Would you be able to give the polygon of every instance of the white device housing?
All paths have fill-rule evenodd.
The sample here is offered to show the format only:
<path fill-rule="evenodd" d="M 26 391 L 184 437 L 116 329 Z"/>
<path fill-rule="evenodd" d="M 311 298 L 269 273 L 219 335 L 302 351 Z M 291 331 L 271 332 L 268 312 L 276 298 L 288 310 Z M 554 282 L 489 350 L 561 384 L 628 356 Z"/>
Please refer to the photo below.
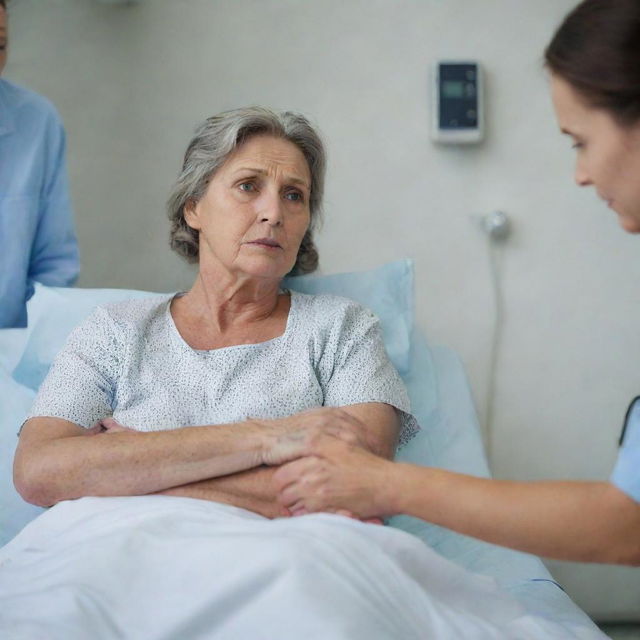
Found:
<path fill-rule="evenodd" d="M 431 138 L 436 142 L 446 144 L 473 144 L 482 141 L 484 134 L 484 85 L 483 74 L 480 64 L 476 61 L 439 61 L 433 66 L 431 84 Z"/>

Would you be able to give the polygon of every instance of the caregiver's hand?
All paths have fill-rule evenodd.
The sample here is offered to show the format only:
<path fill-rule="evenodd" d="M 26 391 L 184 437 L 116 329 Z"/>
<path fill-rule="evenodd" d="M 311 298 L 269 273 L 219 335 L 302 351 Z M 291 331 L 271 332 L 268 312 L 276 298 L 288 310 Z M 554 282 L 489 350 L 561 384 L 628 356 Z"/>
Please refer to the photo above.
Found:
<path fill-rule="evenodd" d="M 345 410 L 338 408 L 321 407 L 303 412 L 289 417 L 263 422 L 267 436 L 263 454 L 263 464 L 273 466 L 305 456 L 313 454 L 316 450 L 322 437 L 329 435 L 340 441 L 369 450 L 373 449 L 373 445 L 369 440 L 366 427 L 362 422 Z"/>
<path fill-rule="evenodd" d="M 390 480 L 394 467 L 394 463 L 371 453 L 363 448 L 333 435 L 324 435 L 313 439 L 312 454 L 284 465 L 274 474 L 274 483 L 279 493 L 279 500 L 294 516 L 310 512 L 347 510 L 362 519 L 390 515 L 389 500 Z"/>

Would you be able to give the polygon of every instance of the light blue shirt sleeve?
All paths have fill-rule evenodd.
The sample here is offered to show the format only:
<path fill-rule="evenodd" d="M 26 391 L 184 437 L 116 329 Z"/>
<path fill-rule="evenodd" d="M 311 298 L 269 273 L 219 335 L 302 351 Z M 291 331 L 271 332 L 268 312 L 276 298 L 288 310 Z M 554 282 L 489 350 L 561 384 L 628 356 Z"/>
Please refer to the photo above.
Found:
<path fill-rule="evenodd" d="M 640 401 L 635 401 L 629 413 L 624 438 L 610 481 L 617 487 L 636 501 L 640 503 Z"/>
<path fill-rule="evenodd" d="M 27 324 L 26 303 L 33 293 L 33 282 L 37 281 L 50 286 L 68 286 L 74 283 L 79 271 L 79 259 L 67 178 L 65 133 L 55 108 L 44 98 L 0 78 L 0 328 L 23 327 Z"/>

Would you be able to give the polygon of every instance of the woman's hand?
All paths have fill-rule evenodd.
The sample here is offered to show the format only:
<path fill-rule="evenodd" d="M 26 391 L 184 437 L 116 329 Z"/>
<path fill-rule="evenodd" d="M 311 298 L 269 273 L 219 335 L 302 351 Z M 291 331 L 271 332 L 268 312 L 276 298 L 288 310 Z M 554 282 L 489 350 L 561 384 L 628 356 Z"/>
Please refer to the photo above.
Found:
<path fill-rule="evenodd" d="M 310 445 L 312 454 L 282 466 L 274 475 L 274 482 L 279 494 L 279 501 L 294 515 L 321 511 L 340 512 L 345 510 L 362 519 L 391 515 L 389 495 L 394 490 L 391 483 L 395 463 L 379 457 L 362 448 L 333 435 L 320 435 L 314 437 Z"/>
<path fill-rule="evenodd" d="M 126 427 L 118 422 L 112 418 L 102 418 L 94 428 L 100 427 L 100 433 L 118 433 L 122 431 L 130 431 L 135 432 L 135 430 L 130 427 Z"/>
<path fill-rule="evenodd" d="M 323 436 L 329 435 L 338 440 L 370 451 L 372 447 L 367 438 L 367 431 L 365 425 L 351 414 L 339 408 L 322 407 L 310 410 L 285 418 L 270 421 L 262 423 L 267 437 L 263 453 L 263 464 L 274 466 L 305 456 L 313 455 L 316 451 Z"/>
<path fill-rule="evenodd" d="M 85 429 L 84 435 L 91 436 L 107 433 L 127 432 L 134 432 L 135 430 L 120 424 L 115 419 L 108 417 L 98 421 L 90 428 Z"/>

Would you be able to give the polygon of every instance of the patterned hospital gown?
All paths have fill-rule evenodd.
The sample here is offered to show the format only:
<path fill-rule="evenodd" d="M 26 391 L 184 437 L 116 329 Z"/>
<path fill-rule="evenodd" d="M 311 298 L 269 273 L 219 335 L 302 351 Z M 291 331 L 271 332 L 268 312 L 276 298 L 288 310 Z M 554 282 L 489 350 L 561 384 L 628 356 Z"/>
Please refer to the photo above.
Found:
<path fill-rule="evenodd" d="M 291 306 L 284 335 L 268 341 L 209 350 L 194 350 L 180 336 L 170 312 L 171 295 L 99 306 L 88 319 L 73 331 L 40 388 L 29 417 L 46 416 L 62 418 L 87 428 L 111 414 L 120 423 L 142 431 L 149 431 L 201 425 L 240 422 L 250 417 L 266 419 L 287 416 L 318 406 L 342 406 L 367 402 L 389 403 L 400 411 L 401 423 L 400 443 L 407 442 L 419 428 L 411 414 L 406 388 L 385 352 L 378 320 L 371 312 L 353 301 L 330 295 L 307 295 L 291 291 Z"/>

